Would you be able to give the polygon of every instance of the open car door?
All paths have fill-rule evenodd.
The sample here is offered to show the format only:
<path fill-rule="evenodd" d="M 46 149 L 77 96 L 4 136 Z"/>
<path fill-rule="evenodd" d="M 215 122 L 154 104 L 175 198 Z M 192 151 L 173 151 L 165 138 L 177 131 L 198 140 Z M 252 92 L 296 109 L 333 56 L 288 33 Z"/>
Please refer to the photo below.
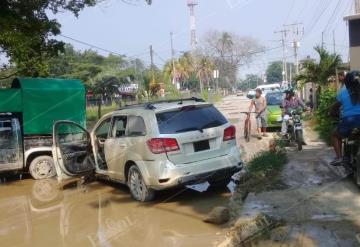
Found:
<path fill-rule="evenodd" d="M 95 172 L 95 165 L 90 134 L 85 129 L 75 122 L 67 121 L 57 121 L 53 127 L 53 146 L 52 151 L 58 179 L 59 181 L 70 178 L 86 176 Z"/>

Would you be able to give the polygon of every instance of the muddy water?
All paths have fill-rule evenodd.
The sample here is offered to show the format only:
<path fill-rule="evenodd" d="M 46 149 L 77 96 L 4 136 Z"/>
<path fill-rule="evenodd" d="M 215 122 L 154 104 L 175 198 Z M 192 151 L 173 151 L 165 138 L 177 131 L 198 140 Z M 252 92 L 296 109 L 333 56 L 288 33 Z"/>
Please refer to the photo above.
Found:
<path fill-rule="evenodd" d="M 86 185 L 76 185 L 63 190 L 58 189 L 57 182 L 53 180 L 35 181 L 31 179 L 11 181 L 0 185 L 0 234 L 1 246 L 211 246 L 220 238 L 223 231 L 220 227 L 203 223 L 202 220 L 213 207 L 226 204 L 230 195 L 228 192 L 211 190 L 203 193 L 189 190 L 184 191 L 180 190 L 166 192 L 159 195 L 154 203 L 142 204 L 135 202 L 124 187 L 110 183 L 96 182 Z"/>

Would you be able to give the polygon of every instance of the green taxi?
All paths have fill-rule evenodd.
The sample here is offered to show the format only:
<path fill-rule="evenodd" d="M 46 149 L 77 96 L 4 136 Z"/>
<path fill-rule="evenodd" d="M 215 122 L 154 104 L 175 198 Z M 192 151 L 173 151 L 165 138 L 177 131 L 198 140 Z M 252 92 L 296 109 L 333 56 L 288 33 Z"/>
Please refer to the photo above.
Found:
<path fill-rule="evenodd" d="M 272 91 L 274 92 L 269 92 L 266 94 L 266 98 L 268 107 L 267 106 L 268 114 L 268 127 L 273 128 L 277 128 L 281 127 L 282 121 L 282 111 L 280 107 L 281 106 L 283 101 L 284 95 L 281 91 Z"/>

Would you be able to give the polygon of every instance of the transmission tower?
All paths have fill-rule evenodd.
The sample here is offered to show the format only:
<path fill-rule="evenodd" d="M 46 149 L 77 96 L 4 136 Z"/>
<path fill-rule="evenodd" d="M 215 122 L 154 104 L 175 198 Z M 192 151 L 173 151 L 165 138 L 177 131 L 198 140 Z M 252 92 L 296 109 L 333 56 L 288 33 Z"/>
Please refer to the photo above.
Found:
<path fill-rule="evenodd" d="M 198 4 L 196 0 L 188 0 L 187 3 L 188 8 L 189 6 L 190 14 L 190 21 L 191 39 L 191 46 L 192 50 L 195 50 L 197 46 L 196 28 L 196 27 L 195 8 Z"/>

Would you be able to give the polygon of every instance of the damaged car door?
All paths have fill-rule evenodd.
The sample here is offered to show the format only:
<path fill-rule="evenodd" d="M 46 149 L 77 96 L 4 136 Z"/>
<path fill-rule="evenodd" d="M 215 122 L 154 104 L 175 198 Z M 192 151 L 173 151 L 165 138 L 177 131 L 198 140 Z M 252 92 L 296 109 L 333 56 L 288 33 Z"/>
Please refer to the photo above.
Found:
<path fill-rule="evenodd" d="M 54 124 L 53 131 L 53 146 L 52 150 L 57 174 L 58 180 L 63 180 L 69 178 L 86 176 L 94 173 L 96 167 L 94 159 L 92 144 L 90 134 L 85 129 L 75 122 L 67 121 L 59 121 Z"/>

